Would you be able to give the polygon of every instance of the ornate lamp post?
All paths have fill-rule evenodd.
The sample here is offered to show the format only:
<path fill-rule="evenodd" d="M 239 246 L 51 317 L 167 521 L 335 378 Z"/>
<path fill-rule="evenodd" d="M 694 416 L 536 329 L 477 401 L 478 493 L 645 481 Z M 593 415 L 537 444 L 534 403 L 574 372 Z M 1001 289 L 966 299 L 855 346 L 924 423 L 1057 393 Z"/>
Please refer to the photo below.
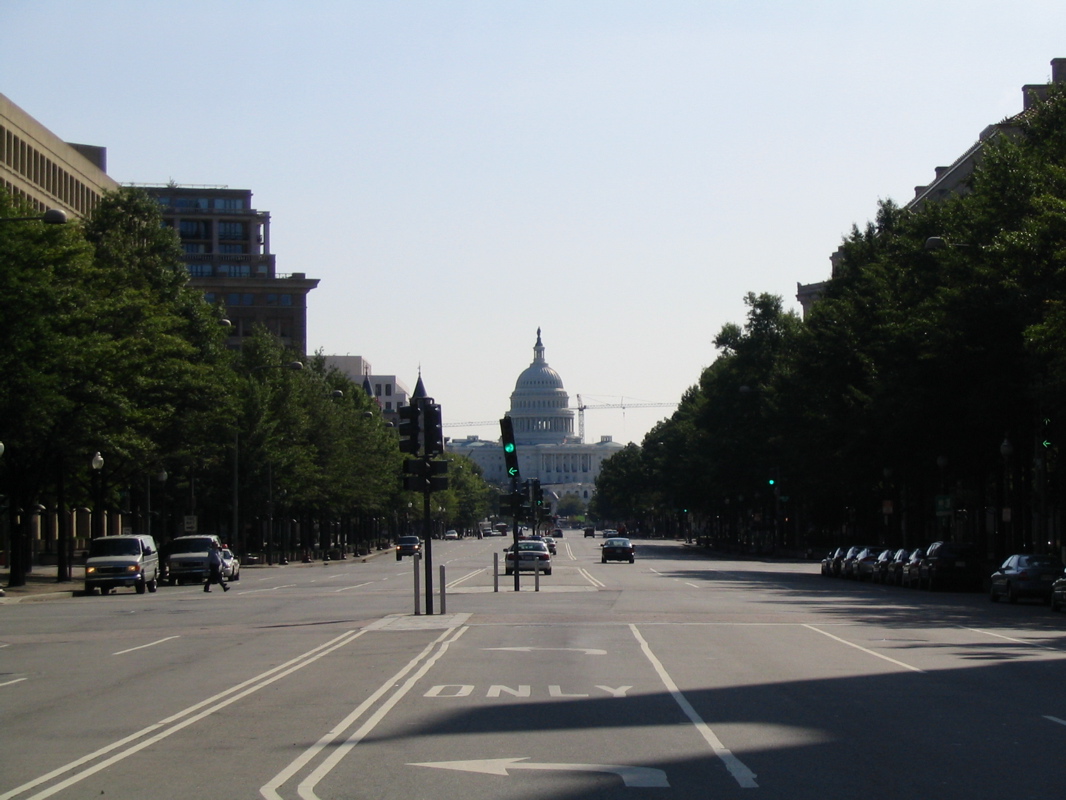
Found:
<path fill-rule="evenodd" d="M 101 472 L 104 465 L 104 459 L 98 450 L 90 460 L 94 508 L 92 516 L 92 538 L 99 538 L 104 535 L 103 521 L 104 523 L 101 478 Z"/>

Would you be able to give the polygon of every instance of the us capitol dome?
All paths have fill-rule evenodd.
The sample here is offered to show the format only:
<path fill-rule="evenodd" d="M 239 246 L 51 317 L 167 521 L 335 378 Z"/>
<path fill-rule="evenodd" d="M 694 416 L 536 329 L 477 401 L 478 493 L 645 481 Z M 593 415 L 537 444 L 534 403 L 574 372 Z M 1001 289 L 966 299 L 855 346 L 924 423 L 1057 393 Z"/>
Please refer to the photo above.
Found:
<path fill-rule="evenodd" d="M 538 328 L 532 363 L 519 374 L 510 398 L 510 409 L 506 414 L 512 419 L 518 453 L 520 480 L 539 479 L 547 497 L 557 500 L 566 494 L 576 494 L 586 503 L 591 497 L 603 462 L 624 447 L 606 435 L 597 443 L 586 445 L 574 431 L 575 409 L 569 407 L 569 398 L 560 375 L 547 364 L 540 328 Z M 468 456 L 482 467 L 486 480 L 505 488 L 509 487 L 500 440 L 486 441 L 473 436 L 448 442 L 447 450 Z"/>

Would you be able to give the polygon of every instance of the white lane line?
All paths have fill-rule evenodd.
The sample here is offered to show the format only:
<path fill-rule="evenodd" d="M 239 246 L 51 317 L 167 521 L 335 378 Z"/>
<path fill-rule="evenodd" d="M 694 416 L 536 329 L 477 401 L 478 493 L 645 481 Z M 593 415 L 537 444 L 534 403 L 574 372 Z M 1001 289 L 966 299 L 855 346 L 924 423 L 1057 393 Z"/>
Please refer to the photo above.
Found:
<path fill-rule="evenodd" d="M 836 636 L 809 624 L 803 624 L 804 627 L 823 635 L 836 641 L 859 650 L 867 654 L 886 661 L 902 668 L 915 672 L 924 674 L 926 671 L 857 644 Z"/>
<path fill-rule="evenodd" d="M 705 723 L 674 682 L 635 625 L 630 623 L 629 627 L 640 645 L 643 652 L 678 705 L 737 782 L 741 788 L 758 788 L 755 774 L 726 748 L 710 727 Z"/>
<path fill-rule="evenodd" d="M 700 586 L 689 582 L 682 582 L 686 585 L 690 587 L 695 589 L 699 589 L 703 587 Z"/>
<path fill-rule="evenodd" d="M 166 718 L 2 794 L 0 800 L 7 800 L 66 774 L 114 751 L 119 751 L 110 757 L 78 772 L 32 796 L 27 800 L 43 800 L 119 762 L 254 693 L 348 644 L 365 633 L 366 629 L 353 632 L 349 631 L 278 666 L 234 686 Z"/>
<path fill-rule="evenodd" d="M 464 582 L 469 579 L 486 571 L 486 568 L 482 568 L 471 572 L 447 584 L 445 588 L 452 588 Z"/>
<path fill-rule="evenodd" d="M 1051 647 L 1045 645 L 1000 634 L 985 630 L 959 626 L 961 629 L 1008 641 L 1033 647 L 1052 651 L 1061 652 L 1061 648 Z"/>
<path fill-rule="evenodd" d="M 176 638 L 181 638 L 178 636 L 170 636 L 165 638 L 146 644 L 113 653 L 112 655 L 120 655 L 154 646 Z"/>
<path fill-rule="evenodd" d="M 375 728 L 395 706 L 436 663 L 447 651 L 450 645 L 461 637 L 469 628 L 465 626 L 458 628 L 450 628 L 395 676 L 349 715 L 343 726 L 333 729 L 339 734 L 367 710 L 376 699 L 395 686 L 400 677 L 416 665 L 433 646 L 437 650 L 407 679 L 403 685 L 370 716 L 362 726 L 331 752 L 329 756 L 298 785 L 298 795 L 305 800 L 318 800 L 314 790 L 317 786 L 363 738 Z M 281 800 L 268 795 L 261 791 L 268 800 Z M 328 736 L 335 738 L 332 731 Z"/>
<path fill-rule="evenodd" d="M 28 680 L 25 678 L 18 678 L 2 683 L 0 683 L 0 687 L 7 686 L 23 681 Z"/>
<path fill-rule="evenodd" d="M 332 590 L 334 593 L 338 593 L 352 589 L 362 588 L 361 587 L 369 585 L 374 582 L 366 582 L 359 584 L 340 588 Z"/>
<path fill-rule="evenodd" d="M 1044 714 L 1044 718 L 1048 720 L 1064 726 L 1066 726 L 1066 720 L 1061 719 L 1053 716 L 1045 715 Z"/>
<path fill-rule="evenodd" d="M 248 594 L 264 592 L 271 592 L 286 588 L 293 588 L 297 586 L 296 584 L 289 584 L 287 585 L 282 585 L 266 589 L 258 589 L 242 591 L 239 591 L 238 594 L 243 596 Z"/>
<path fill-rule="evenodd" d="M 579 568 L 578 572 L 594 586 L 601 588 L 606 588 L 605 584 L 593 576 L 588 571 L 586 568 Z"/>

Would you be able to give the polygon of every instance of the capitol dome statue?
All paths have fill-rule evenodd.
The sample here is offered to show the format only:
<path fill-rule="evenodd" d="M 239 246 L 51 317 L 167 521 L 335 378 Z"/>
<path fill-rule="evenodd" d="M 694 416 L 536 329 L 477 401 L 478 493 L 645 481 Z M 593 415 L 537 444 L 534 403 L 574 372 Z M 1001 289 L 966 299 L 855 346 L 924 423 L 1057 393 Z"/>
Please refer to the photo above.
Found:
<path fill-rule="evenodd" d="M 574 410 L 569 407 L 569 399 L 560 376 L 545 360 L 541 332 L 538 327 L 533 361 L 519 376 L 512 394 L 509 415 L 513 421 L 516 444 L 560 444 L 576 441 L 574 430 Z"/>

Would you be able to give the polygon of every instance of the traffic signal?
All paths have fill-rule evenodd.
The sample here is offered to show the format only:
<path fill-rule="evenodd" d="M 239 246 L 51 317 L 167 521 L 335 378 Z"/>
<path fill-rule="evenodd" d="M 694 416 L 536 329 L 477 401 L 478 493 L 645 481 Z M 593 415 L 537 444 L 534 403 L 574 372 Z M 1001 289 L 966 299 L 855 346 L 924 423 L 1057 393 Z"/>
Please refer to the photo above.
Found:
<path fill-rule="evenodd" d="M 427 462 L 421 459 L 413 458 L 404 459 L 404 466 L 403 487 L 404 491 L 423 492 L 427 490 L 429 484 L 429 480 Z"/>
<path fill-rule="evenodd" d="M 448 461 L 432 461 L 427 463 L 429 468 L 428 487 L 430 492 L 444 491 L 448 489 Z"/>
<path fill-rule="evenodd" d="M 534 508 L 539 511 L 543 509 L 544 503 L 544 493 L 539 479 L 534 479 L 532 485 L 532 499 Z"/>
<path fill-rule="evenodd" d="M 424 451 L 426 456 L 438 455 L 444 453 L 444 440 L 442 426 L 441 405 L 428 401 L 422 405 L 424 437 Z"/>
<path fill-rule="evenodd" d="M 400 439 L 399 445 L 402 453 L 417 454 L 420 447 L 420 408 L 416 405 L 409 405 L 398 408 L 398 413 L 400 420 L 398 427 Z"/>
<path fill-rule="evenodd" d="M 502 442 L 507 473 L 511 478 L 516 479 L 519 477 L 519 471 L 518 460 L 513 428 L 513 420 L 508 416 L 500 420 L 502 438 Z"/>

